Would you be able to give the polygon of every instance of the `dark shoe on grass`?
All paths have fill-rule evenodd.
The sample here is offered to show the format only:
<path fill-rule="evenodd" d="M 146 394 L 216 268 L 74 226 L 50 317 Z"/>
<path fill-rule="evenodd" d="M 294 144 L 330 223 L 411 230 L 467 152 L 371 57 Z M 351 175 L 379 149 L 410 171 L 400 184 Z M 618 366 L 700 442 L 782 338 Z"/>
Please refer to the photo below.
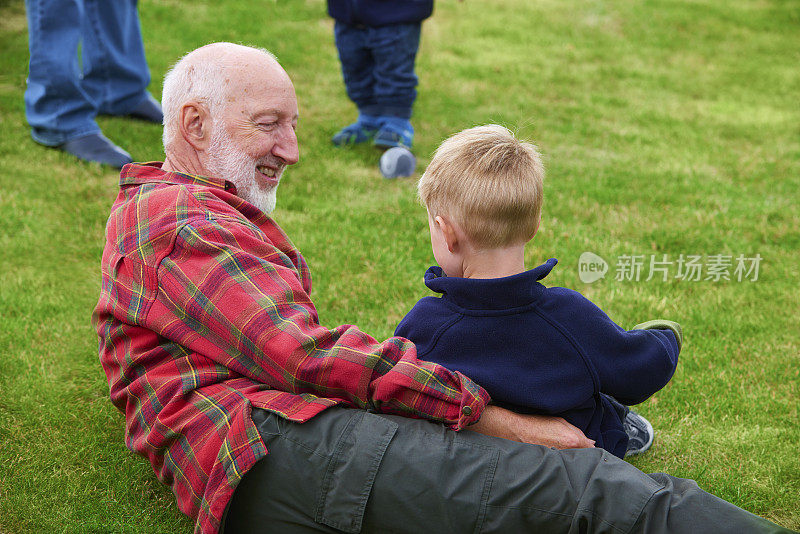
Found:
<path fill-rule="evenodd" d="M 160 124 L 163 123 L 163 112 L 160 103 L 151 95 L 147 93 L 145 98 L 138 106 L 128 113 L 129 116 L 146 121 Z"/>
<path fill-rule="evenodd" d="M 630 410 L 627 415 L 623 423 L 624 429 L 629 438 L 625 456 L 628 457 L 646 452 L 652 444 L 654 437 L 654 431 L 650 422 L 636 412 Z"/>
<path fill-rule="evenodd" d="M 55 147 L 73 155 L 80 159 L 87 161 L 96 162 L 118 168 L 132 162 L 132 158 L 126 151 L 115 145 L 108 139 L 100 133 L 96 133 L 70 140 L 63 144 Z"/>

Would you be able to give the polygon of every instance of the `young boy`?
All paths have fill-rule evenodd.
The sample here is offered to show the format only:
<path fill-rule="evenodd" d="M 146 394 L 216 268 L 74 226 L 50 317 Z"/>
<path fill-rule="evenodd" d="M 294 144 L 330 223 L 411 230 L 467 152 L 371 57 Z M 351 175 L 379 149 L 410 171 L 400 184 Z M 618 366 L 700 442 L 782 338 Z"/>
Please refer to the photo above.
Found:
<path fill-rule="evenodd" d="M 649 321 L 627 332 L 578 292 L 558 287 L 545 287 L 540 281 L 557 265 L 555 258 L 529 271 L 524 268 L 524 246 L 538 231 L 542 203 L 544 170 L 535 145 L 518 141 L 508 129 L 491 124 L 463 131 L 442 142 L 418 184 L 419 197 L 427 208 L 433 253 L 439 266 L 430 267 L 425 275 L 426 286 L 443 296 L 422 298 L 398 326 L 395 335 L 411 339 L 417 346 L 418 356 L 469 376 L 487 390 L 496 404 L 520 412 L 558 415 L 579 428 L 599 446 L 620 457 L 645 451 L 652 441 L 652 427 L 642 418 L 621 405 L 639 404 L 668 383 L 675 370 L 682 339 L 680 325 L 670 321 Z M 645 438 L 629 447 L 629 423 L 640 425 Z"/>

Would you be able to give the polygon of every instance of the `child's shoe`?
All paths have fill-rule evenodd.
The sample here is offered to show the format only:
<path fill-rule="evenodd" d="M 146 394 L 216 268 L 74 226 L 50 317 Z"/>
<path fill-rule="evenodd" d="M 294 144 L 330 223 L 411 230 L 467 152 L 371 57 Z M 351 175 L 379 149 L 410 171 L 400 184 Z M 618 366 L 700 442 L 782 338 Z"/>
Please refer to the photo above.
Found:
<path fill-rule="evenodd" d="M 629 438 L 627 449 L 625 455 L 626 457 L 643 453 L 647 451 L 652 444 L 654 437 L 654 431 L 650 422 L 636 412 L 630 410 L 623 421 L 624 430 Z"/>
<path fill-rule="evenodd" d="M 368 142 L 373 140 L 380 127 L 377 117 L 373 117 L 360 115 L 358 120 L 354 123 L 344 127 L 332 137 L 332 143 L 337 146 L 343 146 L 363 143 Z"/>
<path fill-rule="evenodd" d="M 373 145 L 379 148 L 390 148 L 400 146 L 410 149 L 412 146 L 414 134 L 414 130 L 409 120 L 393 117 L 381 117 L 381 126 L 375 135 Z"/>

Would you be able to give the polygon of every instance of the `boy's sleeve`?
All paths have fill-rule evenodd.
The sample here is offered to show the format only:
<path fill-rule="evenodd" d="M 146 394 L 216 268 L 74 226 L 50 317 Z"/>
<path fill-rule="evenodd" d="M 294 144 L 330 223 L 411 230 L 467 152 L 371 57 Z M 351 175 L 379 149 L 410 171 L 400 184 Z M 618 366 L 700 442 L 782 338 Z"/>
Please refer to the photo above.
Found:
<path fill-rule="evenodd" d="M 683 337 L 681 325 L 676 322 L 663 319 L 657 319 L 644 322 L 634 326 L 632 330 L 647 330 L 651 329 L 664 330 L 671 330 L 675 336 L 678 346 L 678 352 L 682 347 Z"/>
<path fill-rule="evenodd" d="M 600 390 L 627 405 L 641 403 L 668 383 L 675 371 L 682 342 L 682 330 L 676 322 L 661 320 L 644 323 L 627 332 L 607 316 L 600 308 L 578 293 L 570 290 L 562 290 L 569 293 L 563 296 L 569 299 L 569 316 L 562 319 L 566 328 L 585 357 L 589 359 L 597 374 Z"/>

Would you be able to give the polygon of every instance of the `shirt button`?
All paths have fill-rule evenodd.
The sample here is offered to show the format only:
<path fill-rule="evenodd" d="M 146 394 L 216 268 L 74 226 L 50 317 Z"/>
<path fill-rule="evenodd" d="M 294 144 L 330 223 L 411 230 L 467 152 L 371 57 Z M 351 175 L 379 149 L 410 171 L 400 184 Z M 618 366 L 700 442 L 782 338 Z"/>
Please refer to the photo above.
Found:
<path fill-rule="evenodd" d="M 462 409 L 462 411 L 463 415 L 468 416 L 469 416 L 472 414 L 472 410 L 470 406 L 464 406 Z"/>

